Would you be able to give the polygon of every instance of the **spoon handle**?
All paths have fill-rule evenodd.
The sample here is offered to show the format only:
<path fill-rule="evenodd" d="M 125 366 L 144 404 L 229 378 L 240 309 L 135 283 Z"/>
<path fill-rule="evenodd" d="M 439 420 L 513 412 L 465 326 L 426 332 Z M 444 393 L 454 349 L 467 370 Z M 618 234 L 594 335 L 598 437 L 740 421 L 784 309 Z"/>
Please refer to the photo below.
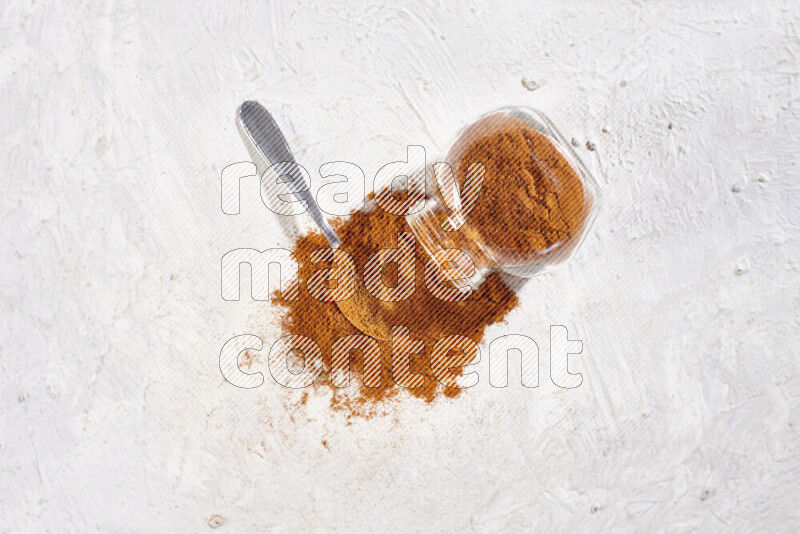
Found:
<path fill-rule="evenodd" d="M 276 122 L 267 110 L 256 101 L 246 101 L 240 107 L 237 115 L 241 126 L 248 139 L 269 164 L 275 164 L 285 162 L 296 163 L 285 138 Z M 329 242 L 332 248 L 337 248 L 341 242 L 319 208 L 308 187 L 304 187 L 305 182 L 303 177 L 295 167 L 289 174 L 293 180 L 286 182 L 289 188 L 298 200 L 304 201 L 311 216 Z"/>

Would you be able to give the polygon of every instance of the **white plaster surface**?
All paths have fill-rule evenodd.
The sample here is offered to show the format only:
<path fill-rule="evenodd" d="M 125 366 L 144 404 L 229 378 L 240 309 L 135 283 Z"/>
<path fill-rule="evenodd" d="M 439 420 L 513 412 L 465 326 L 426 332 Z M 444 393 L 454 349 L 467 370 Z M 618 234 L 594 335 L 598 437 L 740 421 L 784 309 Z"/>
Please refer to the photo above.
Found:
<path fill-rule="evenodd" d="M 2 165 L 2 275 L 0 295 L 0 532 L 208 532 L 371 532 L 567 532 L 796 532 L 800 526 L 800 364 L 800 230 L 800 189 L 796 155 L 800 141 L 800 7 L 792 1 L 429 2 L 421 3 L 302 0 L 291 2 L 9 2 L 0 3 L 0 161 Z M 479 386 L 459 398 L 430 405 L 408 398 L 368 421 L 329 410 L 327 391 L 313 391 L 305 406 L 296 407 L 297 395 L 270 382 L 255 390 L 238 390 L 223 380 L 216 362 L 225 339 L 255 332 L 270 346 L 278 334 L 273 306 L 250 301 L 225 302 L 220 298 L 219 259 L 230 248 L 290 245 L 288 231 L 260 203 L 256 181 L 243 183 L 241 216 L 225 216 L 220 209 L 219 173 L 225 165 L 249 158 L 233 122 L 235 108 L 249 98 L 259 99 L 285 126 L 298 159 L 312 169 L 329 160 L 352 160 L 372 176 L 381 164 L 400 159 L 409 143 L 439 151 L 461 125 L 482 113 L 509 104 L 533 105 L 550 116 L 596 173 L 604 194 L 604 207 L 584 245 L 568 265 L 525 284 L 509 323 L 489 328 L 488 339 L 513 332 L 531 336 L 547 357 L 549 324 L 564 324 L 585 349 L 573 362 L 585 381 L 575 390 L 560 390 L 548 380 L 549 360 L 542 358 L 540 388 L 489 388 L 485 352 Z"/>

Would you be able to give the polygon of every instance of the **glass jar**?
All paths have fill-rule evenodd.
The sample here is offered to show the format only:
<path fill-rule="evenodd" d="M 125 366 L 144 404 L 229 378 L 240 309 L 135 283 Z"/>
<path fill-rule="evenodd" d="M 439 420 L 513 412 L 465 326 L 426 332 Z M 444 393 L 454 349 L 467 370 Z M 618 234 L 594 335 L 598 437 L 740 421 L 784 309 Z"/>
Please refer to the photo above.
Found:
<path fill-rule="evenodd" d="M 568 259 L 581 243 L 590 228 L 600 205 L 600 188 L 568 142 L 545 115 L 531 108 L 516 106 L 499 109 L 482 116 L 458 132 L 454 141 L 439 162 L 426 169 L 426 205 L 421 211 L 406 217 L 418 243 L 459 289 L 477 288 L 490 272 L 499 271 L 515 276 L 527 277 Z"/>

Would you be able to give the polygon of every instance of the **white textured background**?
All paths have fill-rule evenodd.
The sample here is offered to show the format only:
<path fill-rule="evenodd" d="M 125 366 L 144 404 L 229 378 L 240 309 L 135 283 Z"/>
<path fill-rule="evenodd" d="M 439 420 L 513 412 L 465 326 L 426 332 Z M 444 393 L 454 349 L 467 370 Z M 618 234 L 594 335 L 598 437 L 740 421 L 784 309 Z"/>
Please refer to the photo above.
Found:
<path fill-rule="evenodd" d="M 2 163 L 2 269 L 0 330 L 0 532 L 208 532 L 213 513 L 224 518 L 219 532 L 372 531 L 670 531 L 793 532 L 800 526 L 800 364 L 800 244 L 800 189 L 796 155 L 800 140 L 800 7 L 789 0 L 717 2 L 676 1 L 536 2 L 437 2 L 426 5 L 305 0 L 280 4 L 211 2 L 9 2 L 0 3 L 0 156 Z M 269 346 L 276 336 L 274 307 L 262 303 L 221 301 L 218 259 L 231 248 L 291 244 L 283 228 L 260 203 L 256 181 L 244 183 L 242 215 L 225 217 L 220 210 L 219 172 L 225 165 L 248 157 L 232 121 L 239 102 L 258 98 L 285 124 L 296 156 L 312 170 L 334 159 L 355 161 L 372 177 L 381 164 L 401 158 L 408 143 L 440 150 L 460 126 L 479 114 L 507 104 L 531 105 L 547 112 L 597 174 L 604 193 L 604 208 L 584 246 L 568 266 L 528 283 L 508 324 L 490 328 L 488 338 L 513 332 L 533 336 L 547 356 L 549 324 L 564 324 L 585 346 L 574 364 L 585 376 L 578 390 L 560 390 L 549 382 L 546 357 L 539 389 L 489 388 L 485 353 L 480 385 L 459 399 L 429 405 L 411 399 L 368 421 L 329 412 L 327 392 L 314 392 L 305 407 L 296 408 L 297 395 L 272 383 L 244 392 L 223 381 L 216 362 L 223 342 L 235 334 L 258 333 Z M 521 86 L 523 75 L 543 85 L 533 93 Z"/>

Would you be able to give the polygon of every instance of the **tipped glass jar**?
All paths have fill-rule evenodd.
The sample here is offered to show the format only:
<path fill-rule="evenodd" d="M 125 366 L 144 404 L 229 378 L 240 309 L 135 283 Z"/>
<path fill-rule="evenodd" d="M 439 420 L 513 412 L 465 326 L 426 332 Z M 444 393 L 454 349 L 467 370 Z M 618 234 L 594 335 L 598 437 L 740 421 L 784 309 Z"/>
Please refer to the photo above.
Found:
<path fill-rule="evenodd" d="M 421 246 L 447 274 L 447 279 L 459 288 L 476 287 L 493 271 L 501 271 L 514 276 L 529 277 L 545 268 L 564 261 L 577 249 L 594 219 L 600 203 L 599 188 L 590 173 L 569 144 L 547 117 L 533 109 L 515 106 L 505 108 L 486 114 L 461 130 L 440 163 L 435 164 L 427 176 L 425 209 L 407 216 L 407 221 Z"/>

